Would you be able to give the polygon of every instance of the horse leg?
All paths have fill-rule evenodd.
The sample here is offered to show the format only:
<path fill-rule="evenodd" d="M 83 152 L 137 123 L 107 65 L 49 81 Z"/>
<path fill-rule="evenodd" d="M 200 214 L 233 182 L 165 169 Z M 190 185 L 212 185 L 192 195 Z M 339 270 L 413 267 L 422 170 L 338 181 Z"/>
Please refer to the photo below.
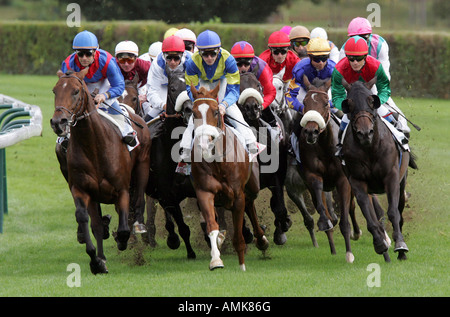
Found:
<path fill-rule="evenodd" d="M 303 193 L 306 189 L 303 180 L 298 173 L 296 168 L 291 165 L 288 168 L 285 185 L 287 193 L 289 197 L 296 205 L 299 209 L 302 215 L 304 224 L 309 233 L 314 247 L 319 247 L 315 236 L 314 229 L 314 219 L 308 211 L 303 198 Z"/>
<path fill-rule="evenodd" d="M 385 229 L 384 217 L 384 213 L 385 213 L 376 195 L 371 195 L 372 203 L 374 207 L 376 218 L 377 222 L 378 220 L 380 224 L 383 228 L 385 234 L 385 238 L 387 242 L 389 247 L 391 246 L 391 241 L 388 234 Z"/>
<path fill-rule="evenodd" d="M 166 229 L 168 233 L 168 237 L 167 238 L 166 243 L 169 248 L 173 250 L 178 249 L 181 243 L 178 235 L 175 231 L 175 224 L 174 224 L 172 216 L 171 217 L 170 207 L 166 206 L 165 204 L 161 204 L 162 208 L 163 207 L 165 219 L 165 229 Z"/>
<path fill-rule="evenodd" d="M 326 214 L 326 210 L 325 206 L 323 202 L 323 185 L 322 180 L 315 176 L 311 176 L 307 184 L 311 184 L 310 189 L 311 196 L 312 196 L 315 207 L 319 214 L 319 219 L 317 223 L 319 231 L 327 231 L 332 229 L 333 225 L 329 218 L 328 218 Z"/>
<path fill-rule="evenodd" d="M 352 223 L 353 231 L 351 231 L 350 238 L 353 240 L 357 240 L 361 237 L 362 233 L 362 232 L 357 222 L 355 212 L 356 206 L 353 193 L 352 192 L 351 197 L 349 211 L 350 218 Z"/>
<path fill-rule="evenodd" d="M 264 234 L 264 232 L 260 226 L 259 223 L 256 212 L 255 203 L 254 205 L 254 200 L 249 198 L 247 194 L 246 196 L 245 201 L 245 211 L 250 220 L 257 240 L 256 241 L 256 245 L 259 250 L 264 251 L 269 247 L 269 243 L 267 239 Z"/>
<path fill-rule="evenodd" d="M 355 179 L 351 179 L 351 186 L 361 210 L 365 218 L 367 223 L 367 227 L 368 231 L 372 234 L 374 247 L 377 254 L 382 254 L 388 250 L 388 244 L 385 238 L 384 230 L 378 221 L 379 220 L 374 219 L 375 215 L 374 207 L 371 201 L 367 192 L 367 184 L 363 182 L 356 181 Z"/>
<path fill-rule="evenodd" d="M 185 244 L 187 252 L 187 255 L 188 259 L 195 259 L 196 255 L 190 243 L 190 229 L 188 225 L 184 222 L 182 212 L 180 206 L 176 204 L 172 206 L 166 206 L 165 210 L 167 210 L 173 218 L 178 227 L 178 230 Z M 168 242 L 169 244 L 169 239 Z"/>
<path fill-rule="evenodd" d="M 346 250 L 346 260 L 349 264 L 354 262 L 354 256 L 351 250 L 350 235 L 351 230 L 349 220 L 349 211 L 352 199 L 351 188 L 349 183 L 345 175 L 342 175 L 337 184 L 337 190 L 339 197 L 339 205 L 341 213 L 340 218 L 339 226 L 341 232 L 344 237 L 345 244 Z"/>
<path fill-rule="evenodd" d="M 131 200 L 133 203 L 133 208 L 135 213 L 136 221 L 133 225 L 133 232 L 139 234 L 146 233 L 147 231 L 144 224 L 145 197 L 144 191 L 147 186 L 149 166 L 149 164 L 145 162 L 140 162 L 134 171 L 135 181 L 131 183 L 136 186 L 132 192 L 133 196 Z"/>
<path fill-rule="evenodd" d="M 130 231 L 128 223 L 128 219 L 129 205 L 130 199 L 128 190 L 123 190 L 119 193 L 119 197 L 117 203 L 115 204 L 116 210 L 119 216 L 119 220 L 116 238 L 117 246 L 120 251 L 126 250 L 129 237 L 130 237 Z"/>
<path fill-rule="evenodd" d="M 238 255 L 239 260 L 239 264 L 242 271 L 246 271 L 244 255 L 245 251 L 245 243 L 244 238 L 242 234 L 242 229 L 244 217 L 245 203 L 245 195 L 246 194 L 242 193 L 237 196 L 234 202 L 232 213 L 234 233 L 233 238 L 233 244 L 234 248 Z M 259 229 L 261 232 L 262 230 L 260 227 Z M 260 234 L 255 232 L 256 235 Z"/>
<path fill-rule="evenodd" d="M 404 195 L 403 194 L 404 190 L 404 186 L 399 186 L 397 181 L 396 185 L 393 180 L 390 180 L 389 190 L 387 190 L 388 206 L 388 217 L 393 227 L 393 236 L 395 244 L 394 252 L 399 252 L 398 259 L 405 259 L 405 253 L 409 251 L 401 231 L 401 219 L 402 217 L 399 211 L 400 198 L 400 194 Z"/>
<path fill-rule="evenodd" d="M 283 245 L 286 243 L 287 239 L 285 234 L 288 230 L 292 224 L 292 223 L 287 213 L 287 208 L 286 210 L 284 199 L 284 195 L 283 191 L 280 191 L 280 187 L 276 186 L 270 188 L 272 195 L 270 202 L 271 209 L 275 216 L 275 220 L 274 222 L 275 226 L 274 239 L 275 244 L 279 245 Z"/>
<path fill-rule="evenodd" d="M 155 220 L 157 209 L 157 200 L 150 197 L 151 196 L 146 196 L 146 207 L 147 219 L 146 223 L 147 233 L 144 237 L 145 242 L 149 244 L 151 248 L 152 247 L 156 247 L 157 243 L 155 238 L 156 232 Z"/>
<path fill-rule="evenodd" d="M 218 246 L 219 226 L 216 221 L 215 217 L 214 198 L 214 193 L 208 192 L 201 190 L 196 190 L 196 194 L 198 203 L 203 216 L 206 222 L 206 231 L 209 237 L 211 246 L 211 260 L 209 265 L 209 269 L 213 270 L 217 268 L 223 268 L 224 264 L 220 258 L 220 252 Z"/>
<path fill-rule="evenodd" d="M 334 226 L 338 223 L 339 219 L 334 210 L 333 200 L 333 196 L 332 192 L 324 192 L 325 198 L 324 204 L 327 206 L 327 209 L 329 217 L 332 222 L 333 226 Z"/>
<path fill-rule="evenodd" d="M 96 240 L 97 244 L 97 255 L 94 259 L 91 255 L 91 261 L 90 266 L 92 274 L 103 273 L 108 273 L 108 270 L 106 266 L 106 258 L 104 254 L 103 248 L 104 228 L 103 220 L 100 212 L 99 203 L 91 201 L 88 208 L 88 212 L 90 216 L 91 222 L 91 229 Z"/>

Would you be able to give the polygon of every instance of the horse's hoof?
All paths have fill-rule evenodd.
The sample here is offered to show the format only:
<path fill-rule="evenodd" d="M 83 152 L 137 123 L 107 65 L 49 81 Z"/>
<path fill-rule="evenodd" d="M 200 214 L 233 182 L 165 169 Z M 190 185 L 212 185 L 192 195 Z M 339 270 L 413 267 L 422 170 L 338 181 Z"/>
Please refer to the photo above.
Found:
<path fill-rule="evenodd" d="M 286 243 L 287 239 L 287 238 L 284 232 L 277 228 L 274 233 L 274 243 L 277 245 L 284 245 Z"/>
<path fill-rule="evenodd" d="M 108 270 L 106 266 L 106 261 L 99 258 L 94 261 L 91 261 L 90 263 L 90 267 L 92 274 L 96 275 L 97 274 L 107 274 L 108 272 Z"/>
<path fill-rule="evenodd" d="M 359 239 L 362 235 L 362 231 L 360 229 L 358 233 L 354 231 L 352 231 L 350 235 L 350 239 L 355 241 Z"/>
<path fill-rule="evenodd" d="M 117 243 L 117 246 L 120 251 L 123 251 L 127 249 L 127 246 L 130 235 L 130 231 L 119 231 L 121 232 L 117 232 L 115 239 Z"/>
<path fill-rule="evenodd" d="M 267 250 L 269 246 L 269 242 L 267 238 L 266 238 L 264 234 L 260 239 L 257 239 L 256 244 L 257 248 L 262 251 L 263 251 Z"/>
<path fill-rule="evenodd" d="M 346 252 L 346 262 L 349 263 L 353 263 L 355 258 L 354 257 L 353 253 L 351 252 Z"/>
<path fill-rule="evenodd" d="M 220 259 L 212 260 L 211 261 L 209 267 L 209 268 L 211 271 L 218 268 L 224 268 L 224 266 L 223 261 L 219 258 Z"/>
<path fill-rule="evenodd" d="M 189 259 L 196 259 L 196 254 L 193 250 L 192 252 L 188 252 L 187 257 Z"/>
<path fill-rule="evenodd" d="M 388 251 L 389 247 L 389 246 L 386 240 L 383 239 L 382 242 L 383 243 L 375 244 L 375 240 L 374 243 L 374 247 L 377 254 L 382 254 Z"/>
<path fill-rule="evenodd" d="M 321 221 L 319 218 L 319 221 L 317 223 L 319 231 L 328 231 L 332 229 L 333 229 L 333 225 L 331 221 L 328 219 L 325 221 Z"/>
<path fill-rule="evenodd" d="M 142 234 L 147 232 L 146 228 L 144 224 L 139 223 L 136 221 L 133 225 L 133 233 L 138 234 Z"/>
<path fill-rule="evenodd" d="M 390 257 L 388 252 L 384 252 L 383 255 L 384 259 L 386 263 L 390 263 L 391 261 Z"/>
<path fill-rule="evenodd" d="M 404 251 L 399 251 L 399 253 L 397 259 L 401 261 L 407 260 L 406 252 Z"/>
<path fill-rule="evenodd" d="M 405 242 L 404 241 L 400 241 L 395 243 L 395 247 L 394 252 L 402 252 L 404 253 L 409 251 L 409 250 Z"/>
<path fill-rule="evenodd" d="M 170 249 L 174 250 L 179 248 L 180 244 L 181 243 L 178 235 L 176 234 L 172 234 L 174 235 L 169 235 L 167 239 L 167 245 Z"/>

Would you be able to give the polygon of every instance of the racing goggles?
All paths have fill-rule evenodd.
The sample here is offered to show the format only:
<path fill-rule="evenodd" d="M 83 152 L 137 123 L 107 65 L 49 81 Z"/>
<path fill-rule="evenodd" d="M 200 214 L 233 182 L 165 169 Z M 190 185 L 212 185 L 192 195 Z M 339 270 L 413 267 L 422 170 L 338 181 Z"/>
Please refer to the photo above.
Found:
<path fill-rule="evenodd" d="M 315 62 L 318 63 L 322 62 L 326 62 L 328 60 L 329 56 L 330 55 L 321 55 L 317 56 L 311 55 L 311 59 Z"/>
<path fill-rule="evenodd" d="M 288 48 L 271 48 L 271 51 L 273 55 L 279 55 L 279 54 L 283 55 L 287 54 L 288 50 Z"/>
<path fill-rule="evenodd" d="M 350 62 L 354 62 L 355 60 L 359 62 L 366 58 L 367 55 L 354 56 L 348 55 L 346 56 Z"/>
<path fill-rule="evenodd" d="M 172 54 L 164 53 L 164 57 L 166 61 L 168 61 L 172 60 L 176 62 L 180 61 L 181 60 L 181 56 L 177 54 Z"/>
<path fill-rule="evenodd" d="M 76 50 L 76 53 L 79 58 L 82 58 L 83 56 L 90 57 L 94 55 L 95 54 L 95 50 L 91 49 L 92 50 L 88 50 L 84 49 L 85 50 Z"/>
<path fill-rule="evenodd" d="M 185 40 L 184 42 L 185 46 L 185 50 L 192 51 L 194 49 L 195 43 L 191 41 Z"/>
<path fill-rule="evenodd" d="M 251 58 L 239 58 L 237 59 L 236 60 L 237 66 L 240 67 L 244 66 L 248 67 L 249 66 L 251 62 Z"/>
<path fill-rule="evenodd" d="M 219 49 L 215 49 L 213 50 L 199 50 L 199 54 L 203 57 L 207 57 L 208 56 L 213 57 L 217 56 L 217 55 L 219 51 Z"/>
<path fill-rule="evenodd" d="M 126 63 L 131 64 L 135 62 L 136 60 L 136 56 L 132 55 L 124 54 L 118 54 L 117 57 L 118 61 L 120 64 L 124 64 Z"/>
<path fill-rule="evenodd" d="M 294 41 L 291 41 L 291 43 L 294 47 L 305 46 L 309 43 L 309 39 L 298 39 Z"/>

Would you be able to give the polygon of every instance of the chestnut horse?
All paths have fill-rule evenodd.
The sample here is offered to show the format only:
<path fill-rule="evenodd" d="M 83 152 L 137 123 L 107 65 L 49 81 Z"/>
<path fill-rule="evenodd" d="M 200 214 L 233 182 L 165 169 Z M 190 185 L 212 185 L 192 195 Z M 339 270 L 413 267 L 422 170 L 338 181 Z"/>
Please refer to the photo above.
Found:
<path fill-rule="evenodd" d="M 300 124 L 302 128 L 298 137 L 301 162 L 299 166 L 299 171 L 310 192 L 314 205 L 320 216 L 317 224 L 320 231 L 325 231 L 328 237 L 331 253 L 336 254 L 333 238 L 333 226 L 326 202 L 325 192 L 330 192 L 335 189 L 337 190 L 338 202 L 341 212 L 339 225 L 345 241 L 346 253 L 346 261 L 353 264 L 354 258 L 350 245 L 350 226 L 348 220 L 350 207 L 354 213 L 355 205 L 351 191 L 351 187 L 343 170 L 339 158 L 334 155 L 337 142 L 337 136 L 339 127 L 331 118 L 328 91 L 331 84 L 331 79 L 319 87 L 312 86 L 307 78 L 303 76 L 304 83 L 308 90 L 304 100 L 304 114 Z"/>
<path fill-rule="evenodd" d="M 125 89 L 122 95 L 123 96 L 118 97 L 118 101 L 119 103 L 123 103 L 129 106 L 133 109 L 135 113 L 141 117 L 144 117 L 144 114 L 141 102 L 140 103 L 138 86 L 139 80 L 139 76 L 136 72 L 136 74 L 133 79 L 134 80 L 125 80 Z"/>
<path fill-rule="evenodd" d="M 122 136 L 118 128 L 107 119 L 100 115 L 83 79 L 87 72 L 88 68 L 77 73 L 58 74 L 60 78 L 53 89 L 55 96 L 55 111 L 50 122 L 54 132 L 59 136 L 64 136 L 71 130 L 65 159 L 68 185 L 73 197 L 76 208 L 75 214 L 78 225 L 78 241 L 86 244 L 86 251 L 91 258 L 90 265 L 92 274 L 107 273 L 106 260 L 103 250 L 103 239 L 109 234 L 105 231 L 99 203 L 114 204 L 119 216 L 119 222 L 116 239 L 119 250 L 126 250 L 130 233 L 128 218 L 130 199 L 129 191 L 132 178 L 135 178 L 136 188 L 135 192 L 136 196 L 134 209 L 142 216 L 144 209 L 144 191 L 147 184 L 150 163 L 149 159 L 151 142 L 149 130 L 139 128 L 133 122 L 133 127 L 137 132 L 140 145 L 129 152 L 126 144 L 122 140 Z M 91 221 L 91 227 L 97 243 L 97 250 L 92 242 L 89 232 L 89 217 Z M 145 126 L 143 119 L 136 115 L 129 114 L 130 118 L 141 125 Z"/>
<path fill-rule="evenodd" d="M 398 259 L 402 260 L 406 258 L 407 247 L 402 232 L 403 219 L 402 214 L 405 204 L 405 189 L 408 165 L 417 168 L 413 157 L 409 151 L 404 151 L 399 149 L 389 129 L 377 113 L 380 102 L 378 96 L 371 93 L 370 89 L 376 82 L 376 77 L 367 83 L 357 82 L 350 84 L 343 80 L 343 84 L 347 91 L 347 97 L 342 104 L 342 109 L 349 117 L 350 121 L 346 131 L 342 151 L 342 156 L 345 163 L 344 169 L 347 175 L 354 194 L 367 222 L 368 231 L 373 235 L 373 242 L 376 253 L 384 255 L 386 262 L 390 261 L 388 253 L 389 244 L 382 225 L 375 215 L 376 207 L 370 199 L 369 194 L 379 194 L 386 193 L 388 201 L 388 217 L 392 224 L 395 244 L 394 252 L 399 252 Z"/>
<path fill-rule="evenodd" d="M 257 162 L 250 162 L 244 147 L 230 128 L 226 127 L 219 110 L 217 98 L 219 83 L 211 92 L 202 87 L 198 91 L 191 85 L 191 89 L 194 99 L 193 111 L 195 128 L 194 133 L 194 144 L 192 154 L 192 171 L 193 183 L 200 209 L 205 220 L 211 244 L 211 255 L 210 270 L 224 267 L 220 255 L 217 239 L 219 234 L 219 226 L 216 221 L 214 205 L 218 204 L 232 211 L 234 233 L 233 244 L 239 258 L 240 268 L 245 271 L 244 257 L 245 243 L 242 231 L 245 211 L 250 218 L 257 241 L 256 244 L 259 250 L 264 250 L 268 248 L 268 242 L 258 223 L 254 202 L 259 191 L 259 168 Z"/>

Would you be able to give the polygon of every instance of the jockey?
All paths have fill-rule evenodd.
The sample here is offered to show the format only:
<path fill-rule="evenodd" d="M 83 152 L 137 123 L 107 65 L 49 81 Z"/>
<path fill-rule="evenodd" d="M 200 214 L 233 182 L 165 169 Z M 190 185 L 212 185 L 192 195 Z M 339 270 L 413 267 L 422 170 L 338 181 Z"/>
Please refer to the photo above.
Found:
<path fill-rule="evenodd" d="M 328 36 L 326 30 L 320 27 L 315 27 L 311 32 L 311 39 L 316 38 L 321 38 L 327 40 L 331 48 L 330 55 L 329 59 L 333 61 L 336 63 L 340 60 L 339 57 L 340 52 L 338 48 L 332 41 L 328 40 Z"/>
<path fill-rule="evenodd" d="M 377 92 L 381 105 L 378 109 L 378 114 L 396 127 L 397 122 L 392 114 L 384 104 L 388 101 L 391 93 L 390 84 L 389 80 L 380 62 L 368 54 L 368 46 L 364 38 L 358 36 L 354 36 L 347 41 L 344 47 L 346 54 L 346 58 L 342 59 L 336 66 L 332 74 L 332 99 L 335 107 L 342 110 L 342 103 L 346 96 L 346 91 L 342 83 L 343 78 L 350 84 L 359 80 L 364 82 L 368 82 L 376 76 L 377 80 L 376 84 Z M 349 121 L 346 113 L 342 119 L 339 133 L 338 156 L 342 147 L 341 140 L 341 136 Z M 392 129 L 394 135 L 400 144 L 405 144 L 409 141 L 404 134 L 396 129 Z"/>
<path fill-rule="evenodd" d="M 269 106 L 274 100 L 276 96 L 276 90 L 273 84 L 273 74 L 270 68 L 265 61 L 255 55 L 254 50 L 251 44 L 245 41 L 241 41 L 235 43 L 231 49 L 230 54 L 236 59 L 236 63 L 240 73 L 252 72 L 261 84 L 263 91 L 263 104 L 261 105 L 262 111 L 262 119 L 270 125 L 270 126 L 279 129 L 275 118 Z"/>
<path fill-rule="evenodd" d="M 95 96 L 94 101 L 101 107 L 102 103 L 107 105 L 106 111 L 111 115 L 119 122 L 124 122 L 124 114 L 116 99 L 122 95 L 125 86 L 124 79 L 119 67 L 111 54 L 99 48 L 98 41 L 94 34 L 86 30 L 77 34 L 73 41 L 73 48 L 75 52 L 68 56 L 62 63 L 61 70 L 65 73 L 70 70 L 78 72 L 87 67 L 90 68 L 84 79 L 89 91 L 93 92 L 95 88 L 99 88 L 99 93 Z M 136 133 L 129 122 L 123 125 L 122 133 L 124 142 L 133 147 L 137 145 Z"/>
<path fill-rule="evenodd" d="M 185 50 L 190 51 L 188 52 L 194 53 L 196 48 L 196 46 L 195 48 L 197 38 L 196 37 L 195 33 L 191 30 L 186 28 L 183 28 L 179 30 L 173 34 L 179 37 L 184 41 L 185 45 Z"/>
<path fill-rule="evenodd" d="M 138 47 L 134 42 L 130 41 L 122 41 L 116 45 L 115 52 L 116 61 L 120 68 L 122 74 L 125 80 L 133 80 L 136 74 L 139 76 L 138 90 L 139 92 L 139 99 L 142 104 L 143 109 L 148 108 L 149 106 L 147 101 L 146 92 L 146 86 L 149 68 L 151 63 L 148 61 L 143 60 L 137 57 L 139 52 Z"/>
<path fill-rule="evenodd" d="M 289 107 L 299 112 L 303 112 L 303 101 L 308 89 L 304 83 L 303 77 L 305 74 L 311 84 L 315 78 L 322 80 L 327 80 L 331 77 L 336 64 L 331 60 L 329 58 L 331 48 L 327 40 L 320 38 L 314 38 L 307 44 L 307 50 L 309 58 L 302 59 L 299 63 L 297 63 L 293 70 L 293 77 L 290 82 L 288 90 L 286 93 L 286 101 Z M 331 100 L 331 93 L 329 92 L 330 98 Z"/>
<path fill-rule="evenodd" d="M 290 44 L 289 36 L 285 33 L 281 31 L 277 31 L 272 33 L 269 37 L 268 42 L 268 49 L 261 53 L 259 57 L 263 60 L 268 64 L 272 71 L 274 76 L 278 74 L 282 74 L 282 79 L 285 83 L 292 79 L 292 70 L 297 62 L 300 61 L 299 57 L 293 52 L 289 50 Z"/>
<path fill-rule="evenodd" d="M 153 42 L 149 47 L 148 52 L 143 54 L 140 56 L 138 57 L 141 59 L 152 62 L 157 56 L 161 51 L 162 46 L 162 42 L 158 41 L 157 42 Z"/>
<path fill-rule="evenodd" d="M 202 85 L 211 91 L 218 83 L 220 87 L 218 98 L 219 104 L 219 110 L 222 115 L 227 114 L 234 127 L 245 139 L 249 152 L 253 154 L 257 152 L 256 138 L 252 131 L 246 123 L 241 112 L 236 104 L 240 94 L 240 79 L 239 72 L 234 57 L 226 50 L 221 47 L 221 40 L 217 33 L 207 30 L 199 34 L 197 41 L 197 46 L 198 50 L 187 63 L 186 68 L 186 86 L 189 97 L 193 100 L 190 86 L 193 85 L 198 89 Z M 194 128 L 193 117 L 191 116 L 188 126 L 183 135 L 180 145 L 183 150 L 181 159 L 187 161 L 190 157 L 192 138 L 192 133 Z"/>
<path fill-rule="evenodd" d="M 380 35 L 372 34 L 372 28 L 370 23 L 367 19 L 360 17 L 356 17 L 348 24 L 348 37 L 358 35 L 362 37 L 366 40 L 368 47 L 368 54 L 376 59 L 381 63 L 388 78 L 391 79 L 390 71 L 389 48 L 387 42 Z M 390 96 L 385 105 L 396 114 L 398 114 L 398 120 L 404 133 L 409 135 L 410 131 L 405 117 L 403 113 L 395 104 Z M 345 56 L 345 50 L 341 48 L 340 55 L 340 60 Z"/>
<path fill-rule="evenodd" d="M 185 45 L 182 39 L 178 36 L 172 35 L 165 39 L 162 44 L 162 51 L 151 65 L 148 75 L 147 82 L 147 98 L 150 104 L 150 106 L 145 113 L 145 121 L 147 122 L 154 118 L 165 111 L 167 98 L 168 82 L 167 72 L 173 71 L 179 69 L 185 71 L 186 63 L 191 57 L 191 53 L 185 50 Z"/>
<path fill-rule="evenodd" d="M 308 29 L 306 27 L 302 26 L 296 26 L 290 30 L 289 37 L 292 51 L 301 59 L 306 58 L 307 56 L 307 52 L 306 47 L 310 39 L 310 33 Z"/>

